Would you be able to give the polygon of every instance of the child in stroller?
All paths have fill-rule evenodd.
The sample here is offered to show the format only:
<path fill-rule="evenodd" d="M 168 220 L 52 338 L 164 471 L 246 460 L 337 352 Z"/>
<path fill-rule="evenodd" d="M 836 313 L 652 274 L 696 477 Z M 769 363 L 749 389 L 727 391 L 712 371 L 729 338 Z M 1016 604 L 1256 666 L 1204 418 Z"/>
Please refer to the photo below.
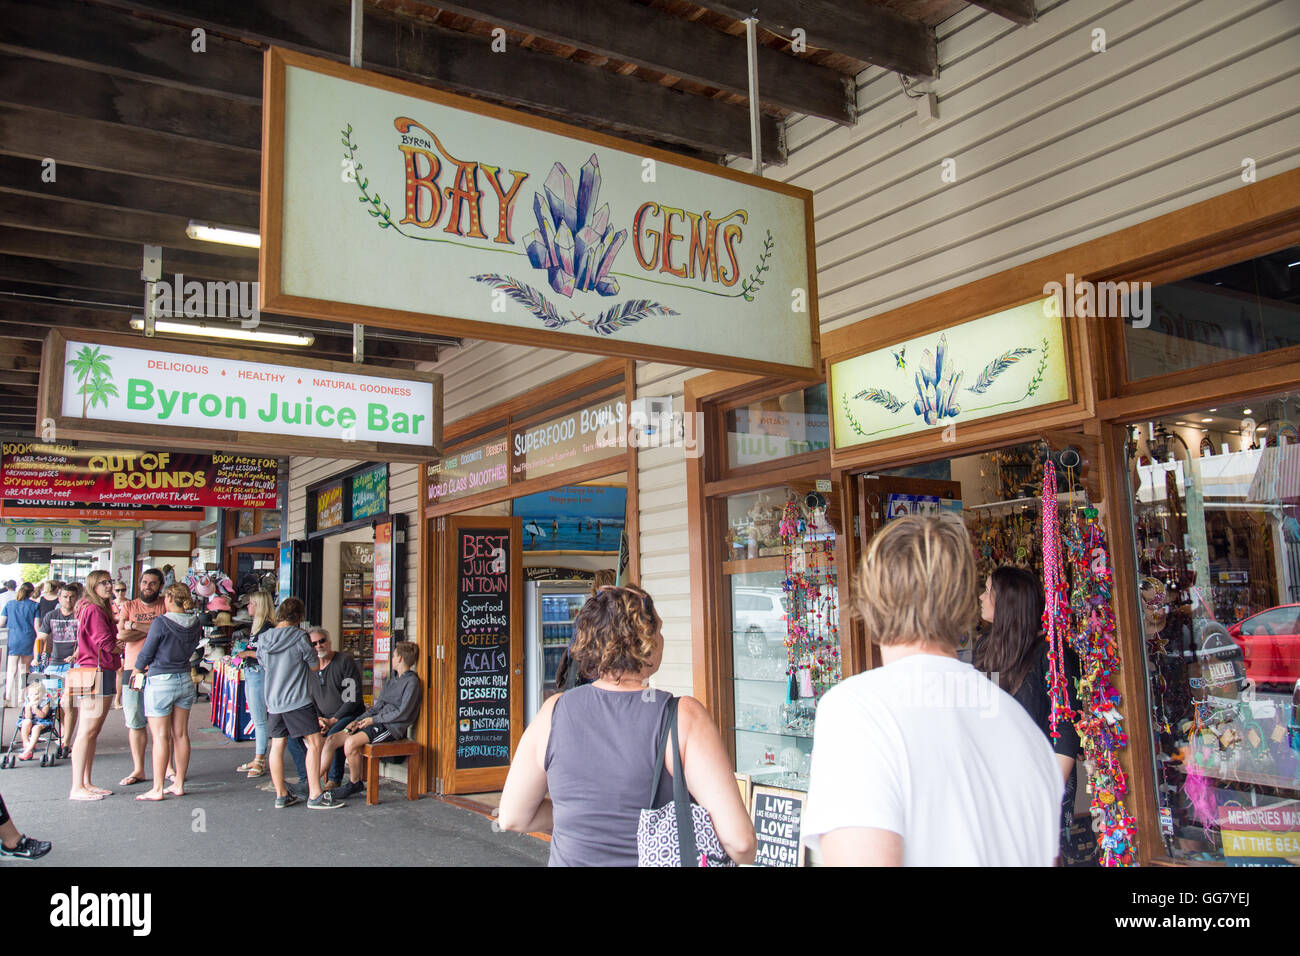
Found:
<path fill-rule="evenodd" d="M 24 745 L 20 760 L 33 760 L 35 747 L 44 732 L 53 728 L 53 720 L 51 715 L 56 705 L 45 692 L 41 681 L 33 681 L 27 687 L 27 696 L 19 723 Z"/>
<path fill-rule="evenodd" d="M 0 767 L 13 767 L 17 759 L 25 761 L 34 759 L 34 752 L 42 736 L 48 731 L 55 731 L 46 739 L 45 750 L 41 759 L 41 766 L 53 765 L 61 738 L 58 732 L 58 691 L 49 691 L 40 679 L 34 679 L 28 685 L 22 713 L 6 753 L 0 760 Z M 20 756 L 15 757 L 14 751 L 21 738 L 23 749 Z M 51 756 L 51 745 L 55 748 Z"/>

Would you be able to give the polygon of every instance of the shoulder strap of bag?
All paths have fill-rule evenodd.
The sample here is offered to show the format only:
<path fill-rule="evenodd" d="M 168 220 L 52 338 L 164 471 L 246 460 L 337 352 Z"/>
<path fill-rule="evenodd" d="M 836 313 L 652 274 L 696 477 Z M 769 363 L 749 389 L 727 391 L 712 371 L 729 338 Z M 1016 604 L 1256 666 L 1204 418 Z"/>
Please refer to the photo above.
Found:
<path fill-rule="evenodd" d="M 681 867 L 695 867 L 699 866 L 689 791 L 685 780 L 678 736 L 678 697 L 673 697 L 668 706 L 668 721 L 672 739 L 674 762 L 673 782 L 674 786 L 674 803 L 677 826 Z"/>
<path fill-rule="evenodd" d="M 674 695 L 669 701 L 666 708 L 664 723 L 658 740 L 655 770 L 652 786 L 647 804 L 647 809 L 654 809 L 664 765 L 667 745 L 671 729 L 675 727 L 677 699 Z"/>

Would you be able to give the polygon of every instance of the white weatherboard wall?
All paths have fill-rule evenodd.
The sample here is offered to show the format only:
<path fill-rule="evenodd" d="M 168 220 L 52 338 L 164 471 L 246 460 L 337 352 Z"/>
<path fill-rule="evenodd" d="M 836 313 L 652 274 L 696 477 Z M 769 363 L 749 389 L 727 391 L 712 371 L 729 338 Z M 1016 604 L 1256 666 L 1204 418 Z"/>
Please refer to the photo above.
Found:
<path fill-rule="evenodd" d="M 973 6 L 939 26 L 939 122 L 922 128 L 895 74 L 872 68 L 857 77 L 858 124 L 846 129 L 817 118 L 799 118 L 788 125 L 789 163 L 765 175 L 813 189 L 821 318 L 824 331 L 850 324 L 1243 186 L 1240 162 L 1252 158 L 1260 180 L 1300 165 L 1300 0 L 1041 0 L 1039 21 L 1025 29 Z M 691 645 L 685 461 L 679 448 L 641 451 L 638 468 L 642 579 L 664 616 L 665 656 L 656 684 L 681 694 L 691 691 Z M 451 353 L 441 362 L 449 422 L 571 373 L 593 361 L 589 356 L 480 342 Z M 672 396 L 681 411 L 684 381 L 699 371 L 638 362 L 638 394 Z M 1106 53 L 1091 51 L 1096 28 L 1106 30 Z M 956 182 L 940 178 L 945 158 L 956 163 Z"/>
<path fill-rule="evenodd" d="M 788 125 L 789 164 L 767 174 L 813 190 L 822 329 L 837 328 L 1243 186 L 1241 161 L 1250 157 L 1261 180 L 1300 165 L 1300 4 L 1295 0 L 1040 0 L 1039 22 L 1025 29 L 973 6 L 939 26 L 939 122 L 922 128 L 895 74 L 872 68 L 857 77 L 858 125 L 847 129 L 807 116 Z M 946 159 L 955 161 L 956 181 L 948 184 L 940 176 Z M 1092 52 L 1096 29 L 1105 30 L 1106 53 Z"/>

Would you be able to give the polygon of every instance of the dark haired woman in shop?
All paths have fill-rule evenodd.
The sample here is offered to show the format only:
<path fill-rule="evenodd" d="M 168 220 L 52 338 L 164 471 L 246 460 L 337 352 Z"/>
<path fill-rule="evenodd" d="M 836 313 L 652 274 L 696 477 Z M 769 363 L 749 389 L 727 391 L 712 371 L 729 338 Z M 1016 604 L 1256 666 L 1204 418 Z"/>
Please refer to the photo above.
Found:
<path fill-rule="evenodd" d="M 1050 723 L 1051 705 L 1047 685 L 1049 647 L 1042 635 L 1042 618 L 1045 606 L 1044 586 L 1035 574 L 1015 566 L 1001 566 L 988 575 L 985 589 L 980 596 L 981 617 L 991 627 L 976 649 L 976 666 L 997 681 L 1000 687 L 1016 699 L 1048 737 L 1065 780 L 1061 812 L 1061 847 L 1064 855 L 1076 796 L 1075 762 L 1080 748 L 1079 738 L 1072 724 L 1065 720 L 1057 724 L 1058 737 L 1052 740 Z M 1080 675 L 1074 651 L 1067 648 L 1065 652 L 1066 682 L 1071 708 L 1077 707 L 1073 685 Z"/>

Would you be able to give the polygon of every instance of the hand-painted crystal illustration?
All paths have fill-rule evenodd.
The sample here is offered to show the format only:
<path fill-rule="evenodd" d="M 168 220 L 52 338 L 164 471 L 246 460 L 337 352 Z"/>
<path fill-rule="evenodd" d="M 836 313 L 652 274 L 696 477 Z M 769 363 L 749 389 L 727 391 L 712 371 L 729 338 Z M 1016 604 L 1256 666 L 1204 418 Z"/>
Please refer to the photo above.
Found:
<path fill-rule="evenodd" d="M 594 291 L 603 296 L 614 296 L 620 291 L 618 281 L 610 273 L 615 258 L 627 236 L 627 230 L 614 231 L 610 225 L 610 212 L 608 204 L 597 207 L 602 175 L 594 152 L 581 169 L 577 189 L 565 167 L 557 161 L 544 183 L 544 193 L 535 193 L 533 208 L 539 228 L 524 238 L 528 257 L 534 268 L 546 270 L 552 290 L 569 298 L 576 292 Z"/>
<path fill-rule="evenodd" d="M 933 425 L 947 417 L 956 417 L 960 412 L 960 405 L 956 402 L 955 397 L 964 373 L 956 369 L 948 360 L 946 334 L 941 336 L 933 358 L 928 348 L 923 354 L 919 370 L 916 374 L 917 399 L 913 403 L 914 412 L 922 417 L 927 425 Z"/>

